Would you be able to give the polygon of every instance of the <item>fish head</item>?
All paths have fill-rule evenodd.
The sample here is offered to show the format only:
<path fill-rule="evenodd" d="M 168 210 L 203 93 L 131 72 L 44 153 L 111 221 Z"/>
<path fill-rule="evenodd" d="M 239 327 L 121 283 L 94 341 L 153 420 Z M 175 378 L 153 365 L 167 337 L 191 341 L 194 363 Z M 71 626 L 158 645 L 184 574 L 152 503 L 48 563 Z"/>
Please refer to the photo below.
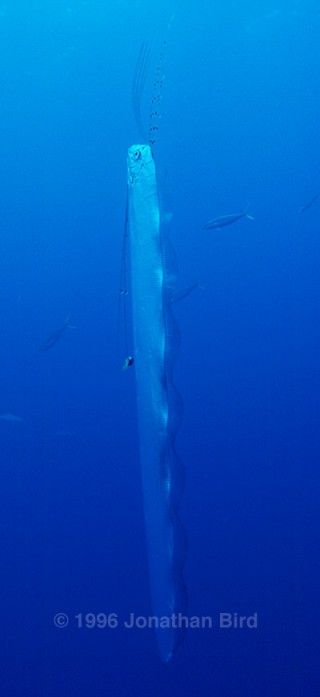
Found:
<path fill-rule="evenodd" d="M 150 146 L 146 144 L 138 144 L 130 147 L 128 151 L 128 171 L 129 183 L 134 183 L 139 176 L 141 172 L 144 168 L 149 166 L 153 162 L 153 158 L 152 151 Z"/>

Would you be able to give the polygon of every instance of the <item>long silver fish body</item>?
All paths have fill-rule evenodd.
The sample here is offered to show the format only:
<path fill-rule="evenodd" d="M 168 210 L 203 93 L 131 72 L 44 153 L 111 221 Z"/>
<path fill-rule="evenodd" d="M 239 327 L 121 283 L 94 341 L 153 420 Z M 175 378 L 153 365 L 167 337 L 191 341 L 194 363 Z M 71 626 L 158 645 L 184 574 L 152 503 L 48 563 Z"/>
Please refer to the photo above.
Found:
<path fill-rule="evenodd" d="M 150 586 L 153 614 L 160 626 L 156 627 L 157 643 L 162 660 L 169 662 L 178 643 L 180 634 L 172 619 L 175 614 L 185 610 L 185 597 L 182 570 L 184 552 L 181 532 L 177 514 L 177 503 L 180 486 L 177 474 L 179 466 L 174 447 L 174 402 L 170 395 L 170 353 L 168 332 L 170 304 L 167 300 L 165 271 L 155 164 L 150 145 L 133 145 L 128 152 L 128 220 L 131 275 L 132 313 L 140 454 Z"/>

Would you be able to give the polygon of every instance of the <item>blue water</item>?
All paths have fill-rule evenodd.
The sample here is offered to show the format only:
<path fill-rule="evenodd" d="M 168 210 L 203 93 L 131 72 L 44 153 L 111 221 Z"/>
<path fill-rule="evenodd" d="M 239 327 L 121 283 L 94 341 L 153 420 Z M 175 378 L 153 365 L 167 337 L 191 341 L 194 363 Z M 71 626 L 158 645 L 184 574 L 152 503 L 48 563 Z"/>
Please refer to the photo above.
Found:
<path fill-rule="evenodd" d="M 320 191 L 319 4 L 313 0 L 266 2 L 161 1 L 89 0 L 14 0 L 0 3 L 1 85 L 0 383 L 1 693 L 7 697 L 113 697 L 170 696 L 264 697 L 317 695 L 319 691 L 319 488 L 320 202 L 299 215 L 299 209 Z M 188 475 L 180 513 L 189 537 L 185 576 L 189 599 L 188 615 L 213 617 L 213 629 L 190 630 L 171 664 L 160 663 L 152 630 L 128 630 L 122 625 L 130 613 L 145 616 L 151 613 L 148 583 L 136 420 L 134 370 L 122 371 L 123 357 L 116 340 L 120 261 L 125 211 L 127 149 L 139 136 L 132 114 L 130 98 L 133 73 L 142 40 L 152 46 L 143 110 L 148 121 L 148 90 L 166 39 L 162 117 L 155 150 L 164 210 L 172 215 L 170 232 L 180 264 L 179 290 L 197 281 L 202 287 L 174 308 L 183 340 L 174 375 L 185 406 L 177 444 Z M 248 204 L 254 218 L 216 232 L 202 229 L 209 218 L 243 210 Z M 219 612 L 258 616 L 258 628 L 219 629 Z M 52 332 L 62 326 L 69 314 L 73 325 L 47 353 L 38 349 Z M 117 617 L 117 628 L 96 626 L 112 612 Z M 54 616 L 61 611 L 69 617 L 68 627 L 55 627 Z"/>

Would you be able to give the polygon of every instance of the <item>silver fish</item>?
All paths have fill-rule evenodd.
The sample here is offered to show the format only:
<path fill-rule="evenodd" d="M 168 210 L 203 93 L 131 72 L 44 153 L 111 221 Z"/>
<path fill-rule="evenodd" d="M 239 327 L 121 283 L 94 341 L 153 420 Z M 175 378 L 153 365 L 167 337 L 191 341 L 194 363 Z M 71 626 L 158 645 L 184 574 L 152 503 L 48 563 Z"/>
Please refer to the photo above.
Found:
<path fill-rule="evenodd" d="M 248 210 L 239 213 L 226 215 L 218 217 L 209 221 L 204 225 L 204 229 L 219 229 L 233 224 L 244 218 L 251 220 L 254 220 L 254 217 L 248 213 Z"/>
<path fill-rule="evenodd" d="M 74 329 L 75 327 L 71 324 L 70 320 L 70 316 L 68 316 L 65 321 L 63 325 L 52 333 L 39 348 L 39 351 L 43 352 L 47 351 L 53 347 L 61 338 L 67 329 Z"/>
<path fill-rule="evenodd" d="M 24 420 L 20 417 L 11 413 L 2 413 L 4 414 L 0 414 L 0 420 L 3 421 L 10 423 L 22 423 L 23 421 Z"/>
<path fill-rule="evenodd" d="M 318 192 L 315 196 L 304 205 L 300 208 L 299 213 L 301 214 L 303 213 L 312 207 L 320 197 L 320 192 Z"/>

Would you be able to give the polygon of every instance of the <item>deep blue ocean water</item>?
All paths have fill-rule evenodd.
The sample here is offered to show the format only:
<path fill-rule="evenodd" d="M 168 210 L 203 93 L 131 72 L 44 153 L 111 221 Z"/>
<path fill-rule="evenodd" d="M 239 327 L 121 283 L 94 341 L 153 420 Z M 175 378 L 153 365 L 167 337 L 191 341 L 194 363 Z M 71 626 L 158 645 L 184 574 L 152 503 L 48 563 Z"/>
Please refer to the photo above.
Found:
<path fill-rule="evenodd" d="M 138 697 L 147 696 L 296 697 L 319 695 L 319 535 L 320 283 L 319 200 L 303 213 L 298 211 L 320 191 L 319 5 L 315 0 L 219 2 L 122 0 L 13 0 L 0 3 L 1 155 L 0 313 L 1 317 L 0 368 L 1 693 L 7 697 Z M 189 538 L 185 571 L 190 615 L 212 615 L 214 629 L 189 631 L 171 664 L 160 663 L 152 630 L 127 631 L 122 624 L 130 613 L 151 614 L 139 463 L 134 371 L 122 371 L 123 356 L 116 341 L 120 262 L 125 213 L 127 148 L 139 138 L 131 107 L 131 88 L 137 56 L 144 40 L 152 47 L 142 111 L 147 122 L 153 77 L 162 53 L 165 76 L 161 106 L 161 121 L 155 149 L 163 209 L 172 216 L 170 231 L 179 262 L 179 290 L 197 281 L 202 287 L 174 308 L 182 339 L 174 376 L 185 407 L 177 444 L 188 475 L 180 512 Z M 215 232 L 202 229 L 210 218 L 243 210 L 248 205 L 254 218 Z M 219 612 L 258 616 L 258 628 L 219 629 Z M 79 627 L 79 615 L 116 613 L 118 628 Z M 47 353 L 38 350 L 47 337 L 64 323 L 69 314 L 73 325 Z M 68 628 L 54 627 L 54 616 L 60 611 L 69 616 Z"/>

